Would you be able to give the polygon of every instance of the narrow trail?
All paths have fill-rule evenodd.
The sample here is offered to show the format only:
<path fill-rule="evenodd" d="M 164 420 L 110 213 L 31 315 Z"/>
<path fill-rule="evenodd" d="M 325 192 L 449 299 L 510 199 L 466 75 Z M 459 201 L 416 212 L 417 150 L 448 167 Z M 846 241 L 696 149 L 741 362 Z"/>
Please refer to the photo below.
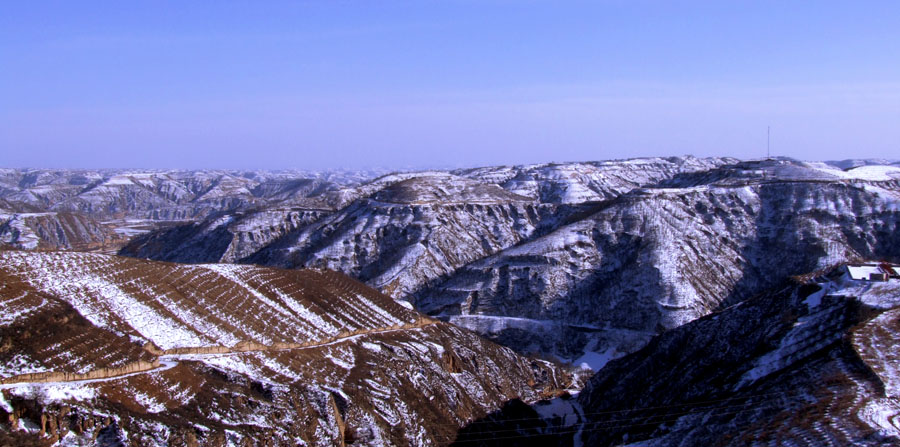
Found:
<path fill-rule="evenodd" d="M 78 379 L 69 379 L 34 381 L 16 381 L 0 384 L 0 389 L 7 389 L 21 387 L 61 384 L 77 385 L 111 381 L 143 374 L 165 371 L 173 368 L 183 361 L 196 361 L 200 359 L 243 354 L 257 352 L 272 352 L 313 349 L 354 340 L 369 335 L 415 330 L 440 323 L 440 321 L 423 318 L 414 323 L 405 324 L 398 327 L 379 328 L 363 330 L 331 339 L 324 340 L 319 343 L 285 347 L 266 347 L 258 349 L 236 349 L 223 352 L 203 353 L 176 353 L 159 355 L 157 359 L 160 365 L 149 369 L 122 374 L 116 374 L 105 377 Z M 14 376 L 5 380 L 15 380 Z"/>
<path fill-rule="evenodd" d="M 20 387 L 49 385 L 60 384 L 69 384 L 76 385 L 111 381 L 147 373 L 164 371 L 177 366 L 178 362 L 176 361 L 160 360 L 160 366 L 152 369 L 107 377 L 103 378 L 87 379 L 63 380 L 39 382 L 19 382 L 0 384 L 0 389 L 8 389 Z"/>

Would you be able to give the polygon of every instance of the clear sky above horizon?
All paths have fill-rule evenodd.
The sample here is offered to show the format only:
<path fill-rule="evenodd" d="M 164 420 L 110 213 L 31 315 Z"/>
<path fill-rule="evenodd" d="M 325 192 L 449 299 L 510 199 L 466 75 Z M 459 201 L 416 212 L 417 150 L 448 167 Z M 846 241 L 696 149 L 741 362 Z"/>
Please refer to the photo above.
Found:
<path fill-rule="evenodd" d="M 272 1 L 120 2 L 4 2 L 0 8 L 0 167 L 292 168 L 445 167 L 677 155 L 758 157 L 766 155 L 766 125 L 772 125 L 772 153 L 803 159 L 900 158 L 900 16 L 899 1 L 672 1 L 626 0 L 566 1 L 510 0 L 382 1 Z"/>

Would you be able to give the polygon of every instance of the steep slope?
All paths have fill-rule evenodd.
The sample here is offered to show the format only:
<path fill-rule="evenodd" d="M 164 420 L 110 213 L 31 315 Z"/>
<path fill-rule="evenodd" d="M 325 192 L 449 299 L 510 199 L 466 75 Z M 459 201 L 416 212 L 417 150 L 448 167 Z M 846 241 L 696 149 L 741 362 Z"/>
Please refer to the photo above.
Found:
<path fill-rule="evenodd" d="M 547 353 L 597 368 L 610 359 L 638 349 L 654 335 L 763 290 L 782 277 L 861 257 L 898 259 L 896 231 L 900 167 L 867 164 L 842 170 L 832 165 L 783 159 L 752 160 L 676 158 L 484 168 L 453 171 L 392 174 L 355 187 L 323 192 L 334 203 L 353 199 L 343 210 L 273 227 L 264 224 L 282 217 L 265 211 L 232 214 L 156 233 L 136 241 L 122 254 L 183 262 L 230 261 L 285 267 L 320 267 L 343 271 L 397 298 L 412 301 L 420 309 L 469 328 L 522 351 Z M 312 191 L 320 186 L 301 182 L 282 189 Z M 236 227 L 247 221 L 264 223 L 241 230 Z"/>
<path fill-rule="evenodd" d="M 342 190 L 352 190 L 360 183 L 374 176 L 373 172 L 237 171 L 143 171 L 121 170 L 52 170 L 4 169 L 0 174 L 0 208 L 11 213 L 41 213 L 56 212 L 82 219 L 95 219 L 123 235 L 132 236 L 170 226 L 174 222 L 213 220 L 226 214 L 234 214 L 235 219 L 258 210 L 270 213 L 291 209 L 333 210 L 342 203 Z M 71 248 L 53 239 L 38 239 L 42 247 Z M 290 212 L 284 211 L 283 219 L 291 220 Z M 94 235 L 95 239 L 102 239 L 99 233 Z M 281 235 L 273 232 L 271 238 Z M 244 244 L 236 239 L 235 245 Z"/>
<path fill-rule="evenodd" d="M 900 194 L 892 181 L 875 182 L 840 179 L 827 181 L 779 179 L 753 172 L 727 183 L 734 170 L 729 168 L 724 172 L 715 171 L 689 176 L 691 185 L 715 178 L 713 185 L 642 189 L 597 205 L 593 213 L 547 234 L 468 265 L 443 282 L 414 294 L 416 308 L 473 329 L 520 350 L 550 352 L 599 367 L 606 360 L 641 347 L 650 337 L 711 312 L 724 303 L 734 303 L 769 287 L 781 278 L 857 258 L 900 259 Z"/>
<path fill-rule="evenodd" d="M 83 214 L 64 212 L 34 213 L 15 213 L 9 214 L 0 212 L 0 245 L 20 249 L 63 249 L 88 250 L 115 249 L 125 242 L 125 237 L 117 233 L 114 229 Z"/>
<path fill-rule="evenodd" d="M 292 191 L 302 191 L 319 202 L 322 209 L 346 207 L 317 225 L 299 226 L 288 235 L 262 230 L 252 231 L 253 241 L 275 241 L 246 256 L 242 261 L 283 267 L 304 266 L 323 266 L 348 273 L 400 299 L 440 278 L 450 276 L 460 266 L 555 228 L 570 215 L 582 212 L 594 201 L 612 197 L 640 186 L 655 183 L 681 173 L 710 168 L 733 160 L 672 157 L 606 162 L 557 164 L 469 169 L 450 172 L 431 171 L 390 174 L 357 186 L 338 189 L 326 188 L 313 181 L 271 182 L 258 188 L 275 197 L 284 197 Z M 226 247 L 239 239 L 236 231 L 222 228 L 223 217 L 214 217 L 198 224 L 160 231 L 143 238 L 120 253 L 125 255 L 185 262 L 236 261 L 241 259 L 227 253 Z M 229 214 L 234 221 L 243 218 Z"/>
<path fill-rule="evenodd" d="M 320 267 L 341 271 L 364 281 L 396 298 L 403 297 L 436 279 L 452 274 L 456 268 L 512 245 L 526 238 L 553 216 L 555 208 L 534 203 L 530 199 L 510 193 L 496 186 L 464 179 L 446 174 L 438 174 L 401 180 L 376 191 L 370 198 L 359 200 L 336 213 L 287 235 L 245 259 L 246 262 L 292 268 L 297 266 Z"/>
<path fill-rule="evenodd" d="M 259 211 L 239 212 L 158 230 L 137 236 L 121 249 L 117 254 L 133 257 L 176 262 L 194 263 L 211 262 L 236 262 L 255 253 L 270 243 L 285 235 L 315 222 L 324 216 L 330 214 L 329 210 L 267 208 Z"/>
<path fill-rule="evenodd" d="M 637 353 L 612 361 L 593 378 L 578 398 L 589 421 L 580 431 L 584 445 L 747 445 L 900 445 L 900 396 L 895 345 L 899 335 L 900 281 L 897 277 L 886 282 L 855 281 L 838 269 L 830 275 L 789 281 L 761 295 L 663 334 Z"/>
<path fill-rule="evenodd" d="M 462 266 L 551 230 L 564 222 L 568 216 L 583 212 L 589 202 L 611 197 L 639 186 L 657 182 L 677 174 L 720 165 L 727 160 L 686 158 L 640 159 L 626 161 L 481 168 L 455 171 L 451 173 L 435 172 L 410 173 L 385 176 L 357 188 L 357 196 L 364 197 L 318 223 L 286 236 L 244 260 L 248 262 L 285 267 L 302 266 L 320 266 L 341 271 L 358 278 L 396 298 L 405 298 L 434 282 L 451 276 Z"/>
<path fill-rule="evenodd" d="M 0 439 L 48 445 L 62 439 L 66 445 L 90 442 L 95 437 L 137 445 L 240 445 L 265 440 L 271 445 L 445 445 L 461 426 L 496 409 L 512 398 L 534 400 L 565 384 L 567 377 L 549 363 L 529 360 L 466 331 L 424 317 L 344 275 L 331 272 L 307 270 L 291 271 L 236 265 L 181 265 L 83 253 L 2 251 L 0 255 L 0 297 L 5 311 L 0 323 L 1 397 Z"/>

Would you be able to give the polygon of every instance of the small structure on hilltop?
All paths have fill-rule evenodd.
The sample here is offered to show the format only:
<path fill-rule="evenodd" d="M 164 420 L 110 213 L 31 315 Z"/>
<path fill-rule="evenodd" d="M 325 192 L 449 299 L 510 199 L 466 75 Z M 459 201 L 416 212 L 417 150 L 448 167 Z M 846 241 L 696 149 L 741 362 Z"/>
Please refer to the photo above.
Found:
<path fill-rule="evenodd" d="M 855 280 L 872 281 L 887 281 L 891 279 L 900 279 L 900 266 L 884 262 L 879 263 L 846 264 L 845 268 L 851 279 Z"/>

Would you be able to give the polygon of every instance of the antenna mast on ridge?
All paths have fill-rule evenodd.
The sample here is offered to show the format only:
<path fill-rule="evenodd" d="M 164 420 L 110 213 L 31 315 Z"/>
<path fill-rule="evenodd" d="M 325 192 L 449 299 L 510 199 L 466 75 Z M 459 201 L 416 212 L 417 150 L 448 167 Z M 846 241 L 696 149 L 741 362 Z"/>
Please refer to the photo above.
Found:
<path fill-rule="evenodd" d="M 770 126 L 767 126 L 767 159 L 769 159 L 771 158 L 770 153 Z"/>

